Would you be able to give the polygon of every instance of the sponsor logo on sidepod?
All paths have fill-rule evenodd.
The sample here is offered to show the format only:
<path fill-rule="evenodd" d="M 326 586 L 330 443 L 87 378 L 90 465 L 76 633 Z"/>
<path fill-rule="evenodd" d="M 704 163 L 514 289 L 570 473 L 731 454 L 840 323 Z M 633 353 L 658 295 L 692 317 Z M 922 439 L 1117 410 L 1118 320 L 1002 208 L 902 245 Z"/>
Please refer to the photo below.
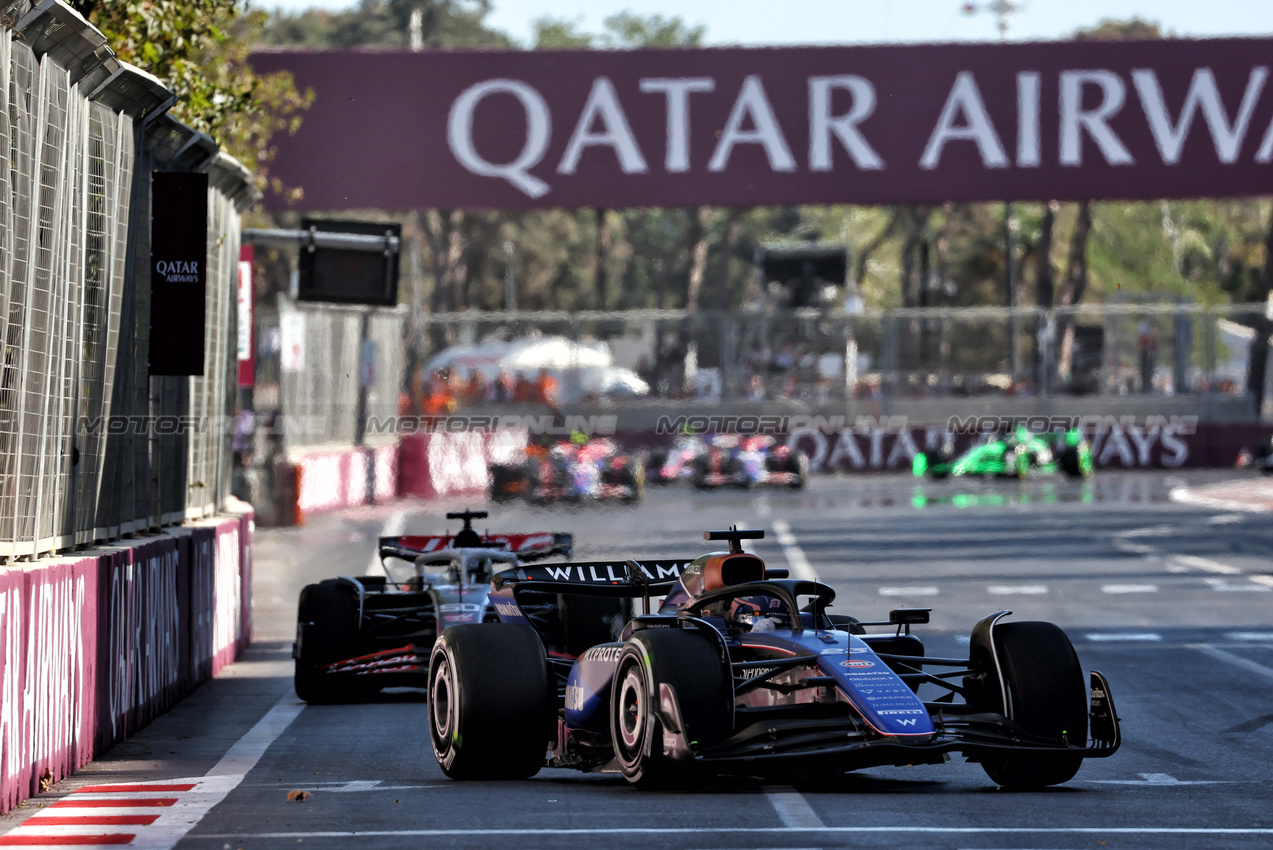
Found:
<path fill-rule="evenodd" d="M 595 647 L 586 651 L 580 658 L 581 661 L 595 661 L 613 663 L 617 661 L 624 646 L 608 646 L 606 647 Z"/>
<path fill-rule="evenodd" d="M 576 685 L 571 685 L 567 687 L 565 697 L 565 704 L 567 709 L 573 711 L 580 711 L 583 709 L 586 696 L 584 689 Z"/>

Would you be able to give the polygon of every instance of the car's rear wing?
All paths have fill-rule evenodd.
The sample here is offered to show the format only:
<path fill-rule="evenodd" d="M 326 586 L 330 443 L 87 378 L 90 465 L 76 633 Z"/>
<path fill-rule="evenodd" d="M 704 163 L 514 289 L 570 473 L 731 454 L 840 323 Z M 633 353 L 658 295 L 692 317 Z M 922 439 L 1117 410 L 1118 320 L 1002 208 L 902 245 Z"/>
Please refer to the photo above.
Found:
<path fill-rule="evenodd" d="M 648 559 L 644 560 L 571 562 L 518 567 L 498 572 L 493 577 L 493 585 L 496 591 L 509 587 L 523 587 L 536 591 L 572 594 L 639 597 L 649 593 L 656 595 L 671 588 L 680 576 L 693 562 L 692 558 L 677 559 Z"/>
<path fill-rule="evenodd" d="M 574 535 L 567 533 L 536 532 L 521 534 L 496 534 L 483 537 L 481 547 L 508 551 L 516 555 L 522 561 L 532 561 L 554 556 L 569 557 L 573 551 Z M 382 537 L 378 538 L 378 551 L 381 559 L 391 557 L 411 561 L 421 555 L 454 548 L 455 535 L 406 535 Z"/>

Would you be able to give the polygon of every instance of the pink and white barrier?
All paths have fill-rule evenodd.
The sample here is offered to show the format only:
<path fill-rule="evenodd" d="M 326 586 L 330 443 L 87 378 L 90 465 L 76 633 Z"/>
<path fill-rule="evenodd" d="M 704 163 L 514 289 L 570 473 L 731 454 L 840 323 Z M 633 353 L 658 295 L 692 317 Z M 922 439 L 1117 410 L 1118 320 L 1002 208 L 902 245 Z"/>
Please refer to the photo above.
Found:
<path fill-rule="evenodd" d="M 369 488 L 374 492 L 374 501 L 388 500 L 398 496 L 397 472 L 399 461 L 399 447 L 395 445 L 372 448 L 352 448 L 304 453 L 295 459 L 301 470 L 300 487 L 297 497 L 300 510 L 304 513 L 329 511 L 371 503 L 368 497 Z M 369 466 L 374 469 L 374 481 L 369 474 Z"/>
<path fill-rule="evenodd" d="M 399 489 L 401 495 L 428 498 L 484 494 L 488 486 L 489 469 L 492 464 L 521 463 L 528 440 L 528 432 L 524 429 L 502 429 L 494 431 L 481 431 L 421 433 L 401 436 L 399 459 Z"/>
<path fill-rule="evenodd" d="M 0 567 L 0 812 L 7 811 L 37 790 L 42 776 L 58 781 L 168 709 L 239 654 L 250 640 L 251 537 L 254 517 L 250 514 L 177 531 L 125 548 L 113 548 L 86 556 Z"/>

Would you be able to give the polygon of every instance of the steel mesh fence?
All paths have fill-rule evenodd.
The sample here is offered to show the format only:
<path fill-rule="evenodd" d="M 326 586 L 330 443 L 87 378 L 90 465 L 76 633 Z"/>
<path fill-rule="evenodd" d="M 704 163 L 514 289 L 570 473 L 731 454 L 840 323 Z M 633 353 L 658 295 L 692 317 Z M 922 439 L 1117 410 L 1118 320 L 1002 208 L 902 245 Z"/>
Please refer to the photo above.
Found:
<path fill-rule="evenodd" d="M 0 560 L 42 554 L 220 511 L 229 490 L 229 424 L 233 410 L 233 312 L 242 192 L 222 182 L 209 192 L 207 305 L 209 322 L 203 378 L 149 378 L 149 173 L 162 164 L 153 153 L 154 144 L 139 146 L 142 124 L 87 97 L 64 68 L 47 56 L 40 60 L 7 29 L 0 27 L 0 360 Z"/>
<path fill-rule="evenodd" d="M 394 436 L 376 431 L 363 434 L 358 421 L 361 409 L 367 418 L 389 419 L 397 413 L 405 363 L 403 340 L 405 313 L 397 309 L 354 308 L 312 303 L 297 303 L 282 297 L 278 305 L 282 348 L 279 365 L 280 405 L 289 449 L 309 449 L 327 446 L 353 446 L 361 440 L 370 446 L 394 440 Z"/>

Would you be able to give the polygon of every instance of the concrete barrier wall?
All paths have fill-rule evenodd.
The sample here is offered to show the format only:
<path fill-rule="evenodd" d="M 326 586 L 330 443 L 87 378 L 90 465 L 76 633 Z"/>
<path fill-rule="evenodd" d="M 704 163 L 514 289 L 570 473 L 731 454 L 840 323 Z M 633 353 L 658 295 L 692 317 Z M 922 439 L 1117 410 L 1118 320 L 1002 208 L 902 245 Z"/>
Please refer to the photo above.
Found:
<path fill-rule="evenodd" d="M 60 780 L 165 711 L 232 660 L 250 641 L 251 538 L 254 520 L 251 513 L 183 528 L 125 547 L 113 547 L 77 557 L 0 567 L 0 811 L 6 811 L 38 790 L 41 777 Z"/>
<path fill-rule="evenodd" d="M 523 429 L 502 429 L 494 431 L 481 431 L 422 433 L 401 436 L 399 462 L 399 495 L 421 498 L 435 498 L 457 496 L 478 496 L 486 493 L 490 465 L 505 463 L 520 463 L 528 440 L 528 432 Z"/>
<path fill-rule="evenodd" d="M 300 487 L 296 497 L 302 514 L 336 510 L 371 503 L 373 499 L 368 498 L 369 466 L 374 469 L 374 481 L 371 488 L 374 492 L 374 502 L 388 500 L 398 495 L 399 448 L 396 444 L 372 448 L 353 447 L 340 449 L 308 451 L 292 455 L 293 462 L 300 467 Z"/>

